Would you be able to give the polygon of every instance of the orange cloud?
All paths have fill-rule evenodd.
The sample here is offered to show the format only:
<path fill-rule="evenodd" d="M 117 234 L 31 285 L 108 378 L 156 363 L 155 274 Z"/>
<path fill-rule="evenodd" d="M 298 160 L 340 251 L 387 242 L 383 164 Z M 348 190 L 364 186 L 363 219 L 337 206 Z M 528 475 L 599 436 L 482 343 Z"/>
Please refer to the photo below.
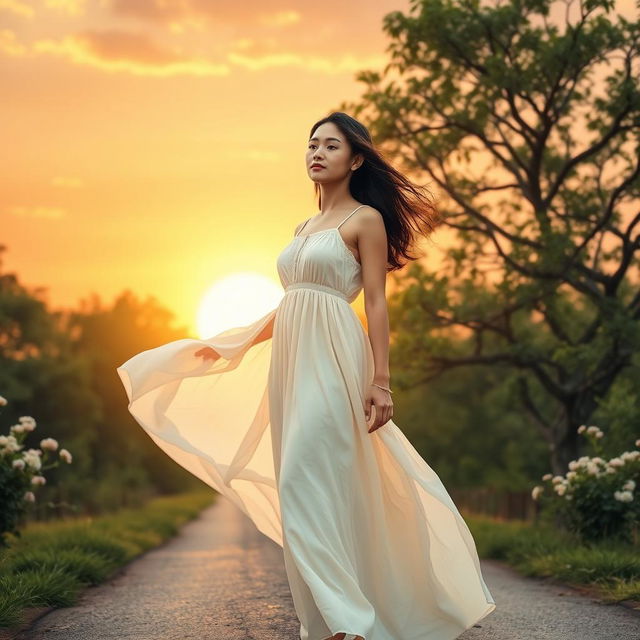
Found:
<path fill-rule="evenodd" d="M 51 179 L 51 185 L 58 188 L 64 188 L 75 189 L 83 187 L 85 185 L 81 179 L 74 177 L 57 176 Z"/>
<path fill-rule="evenodd" d="M 64 21 L 64 17 L 51 18 L 39 15 L 35 30 L 27 32 L 15 27 L 0 32 L 0 53 L 13 58 L 38 55 L 57 57 L 72 63 L 112 73 L 117 72 L 143 76 L 228 76 L 234 68 L 252 72 L 282 68 L 301 69 L 324 75 L 349 74 L 367 68 L 383 66 L 387 60 L 366 34 L 369 20 L 371 30 L 380 31 L 379 17 L 361 0 L 343 6 L 332 0 L 318 7 L 311 3 L 302 5 L 304 11 L 282 5 L 282 0 L 264 0 L 252 7 L 230 0 L 177 0 L 170 2 L 159 0 L 103 0 L 97 5 L 86 5 L 92 11 L 85 11 L 86 0 L 42 0 L 44 8 L 72 16 L 83 12 L 82 20 Z M 5 5 L 15 11 L 27 10 L 21 0 L 0 0 L 0 8 Z M 133 32 L 117 23 L 137 19 L 145 24 Z M 351 28 L 355 20 L 360 27 L 357 33 Z"/>
<path fill-rule="evenodd" d="M 74 16 L 81 15 L 85 13 L 86 0 L 44 0 L 44 6 L 49 9 L 57 10 Z"/>
<path fill-rule="evenodd" d="M 229 61 L 252 71 L 258 71 L 271 67 L 297 67 L 326 74 L 332 74 L 358 71 L 365 67 L 382 67 L 388 59 L 384 56 L 359 57 L 351 55 L 338 56 L 337 59 L 318 56 L 310 56 L 284 52 L 255 57 L 247 56 L 236 53 L 229 53 L 227 57 Z"/>
<path fill-rule="evenodd" d="M 32 46 L 35 52 L 52 54 L 68 59 L 77 64 L 88 65 L 109 71 L 124 71 L 138 75 L 168 76 L 173 75 L 227 75 L 230 68 L 226 65 L 188 57 L 179 50 L 166 48 L 159 45 L 146 35 L 115 30 L 98 31 L 94 30 L 87 30 L 80 33 L 65 37 L 61 40 L 39 40 Z"/>
<path fill-rule="evenodd" d="M 282 0 L 266 0 L 243 2 L 232 0 L 185 0 L 170 2 L 159 0 L 105 0 L 105 6 L 114 17 L 133 18 L 152 26 L 167 26 L 177 32 L 189 25 L 194 25 L 200 30 L 207 28 L 226 33 L 233 39 L 240 37 L 257 37 L 260 32 L 286 39 L 287 48 L 295 50 L 309 50 L 313 47 L 323 47 L 316 53 L 325 54 L 328 43 L 332 49 L 347 48 L 369 49 L 371 44 L 371 34 L 381 30 L 381 16 L 386 12 L 402 8 L 403 0 L 379 0 L 373 10 L 370 0 L 354 0 L 347 2 L 340 0 L 325 0 L 321 2 L 297 2 L 294 9 Z"/>
<path fill-rule="evenodd" d="M 277 26 L 275 27 L 288 26 L 300 22 L 302 17 L 300 13 L 296 11 L 280 11 L 273 14 L 264 15 L 260 19 L 261 23 L 270 26 Z"/>
<path fill-rule="evenodd" d="M 18 41 L 15 33 L 8 29 L 0 30 L 0 53 L 2 53 L 9 57 L 22 57 L 27 55 L 28 51 L 27 47 Z"/>
<path fill-rule="evenodd" d="M 16 216 L 36 218 L 59 219 L 66 216 L 66 212 L 60 208 L 41 206 L 25 207 L 27 206 L 15 206 L 7 208 L 7 212 L 12 215 Z"/>
<path fill-rule="evenodd" d="M 222 24 L 232 24 L 245 28 L 253 23 L 262 23 L 271 26 L 281 26 L 299 22 L 302 15 L 297 11 L 283 8 L 281 0 L 263 0 L 252 7 L 234 0 L 182 0 L 178 2 L 164 2 L 160 0 L 107 0 L 105 5 L 115 16 L 133 17 L 149 23 L 166 25 L 192 19 L 209 22 L 215 26 Z"/>
<path fill-rule="evenodd" d="M 47 54 L 66 59 L 76 64 L 88 66 L 111 72 L 120 71 L 136 75 L 161 76 L 191 75 L 198 76 L 225 76 L 231 73 L 232 65 L 254 72 L 280 67 L 301 68 L 317 73 L 328 74 L 352 73 L 364 68 L 382 67 L 387 59 L 382 55 L 358 56 L 350 54 L 335 54 L 331 57 L 282 50 L 277 39 L 271 38 L 252 39 L 243 38 L 229 44 L 237 50 L 226 52 L 224 62 L 216 62 L 205 58 L 189 56 L 179 45 L 162 46 L 145 34 L 112 29 L 108 30 L 87 30 L 58 39 L 38 39 L 31 47 L 20 42 L 11 30 L 0 31 L 0 52 L 10 57 L 18 57 L 36 54 Z"/>
<path fill-rule="evenodd" d="M 22 2 L 18 0 L 0 0 L 0 12 L 12 13 L 17 16 L 30 19 L 35 16 L 35 10 L 25 2 Z"/>

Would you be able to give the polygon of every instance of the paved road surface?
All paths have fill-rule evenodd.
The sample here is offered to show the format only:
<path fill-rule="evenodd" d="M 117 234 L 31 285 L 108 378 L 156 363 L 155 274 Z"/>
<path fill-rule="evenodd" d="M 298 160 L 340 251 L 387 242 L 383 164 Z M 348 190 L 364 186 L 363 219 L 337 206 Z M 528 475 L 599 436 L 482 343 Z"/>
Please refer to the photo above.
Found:
<path fill-rule="evenodd" d="M 20 640 L 299 640 L 299 627 L 288 586 L 280 547 L 258 531 L 250 520 L 231 503 L 219 496 L 215 504 L 204 510 L 198 518 L 186 524 L 178 536 L 130 563 L 104 584 L 86 589 L 75 606 L 52 611 L 36 621 L 31 630 L 18 636 Z M 461 636 L 459 640 L 640 640 L 640 614 L 618 605 L 602 605 L 569 589 L 548 584 L 544 580 L 522 578 L 512 570 L 497 563 L 483 560 L 483 573 L 497 604 L 497 609 Z"/>

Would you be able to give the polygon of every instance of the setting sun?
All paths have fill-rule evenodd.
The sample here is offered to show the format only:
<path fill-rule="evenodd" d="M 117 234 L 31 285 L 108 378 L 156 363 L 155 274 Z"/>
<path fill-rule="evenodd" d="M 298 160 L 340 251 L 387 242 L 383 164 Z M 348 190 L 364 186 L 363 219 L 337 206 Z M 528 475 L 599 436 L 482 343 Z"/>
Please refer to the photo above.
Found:
<path fill-rule="evenodd" d="M 254 272 L 239 272 L 219 280 L 207 291 L 200 304 L 196 321 L 199 338 L 208 338 L 230 328 L 244 326 L 256 320 L 276 306 L 283 295 L 282 287 L 271 279 Z"/>

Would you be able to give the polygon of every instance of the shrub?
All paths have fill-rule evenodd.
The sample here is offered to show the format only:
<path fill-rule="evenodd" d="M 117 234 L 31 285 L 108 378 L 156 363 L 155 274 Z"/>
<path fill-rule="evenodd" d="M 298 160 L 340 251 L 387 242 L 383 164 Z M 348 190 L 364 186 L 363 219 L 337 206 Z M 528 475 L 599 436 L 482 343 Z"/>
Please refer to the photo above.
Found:
<path fill-rule="evenodd" d="M 30 416 L 21 416 L 18 424 L 10 426 L 10 435 L 0 435 L 0 505 L 0 547 L 8 547 L 7 534 L 11 533 L 19 537 L 18 523 L 31 502 L 35 502 L 37 487 L 46 484 L 45 470 L 59 466 L 60 459 L 69 464 L 72 460 L 72 454 L 65 449 L 60 449 L 57 441 L 51 437 L 40 440 L 40 448 L 31 448 L 25 451 L 23 442 L 27 434 L 36 429 L 36 421 Z M 0 406 L 6 406 L 7 400 L 0 395 Z M 56 450 L 59 458 L 49 461 Z"/>
<path fill-rule="evenodd" d="M 581 425 L 577 431 L 588 440 L 594 455 L 581 457 L 569 463 L 565 476 L 548 474 L 541 476 L 546 485 L 535 486 L 532 491 L 532 499 L 540 501 L 543 511 L 557 514 L 564 525 L 587 543 L 610 538 L 631 542 L 640 518 L 640 503 L 635 492 L 640 482 L 640 439 L 635 441 L 636 449 L 624 452 L 607 460 L 601 457 L 603 432 L 596 426 Z"/>

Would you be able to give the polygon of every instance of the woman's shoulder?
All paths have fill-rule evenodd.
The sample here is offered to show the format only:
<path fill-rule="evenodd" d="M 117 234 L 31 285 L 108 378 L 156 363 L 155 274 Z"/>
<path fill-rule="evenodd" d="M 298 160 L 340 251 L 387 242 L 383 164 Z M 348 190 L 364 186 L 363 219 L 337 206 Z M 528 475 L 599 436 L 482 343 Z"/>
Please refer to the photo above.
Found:
<path fill-rule="evenodd" d="M 358 211 L 359 222 L 361 230 L 371 229 L 376 230 L 381 230 L 385 228 L 383 214 L 376 208 L 367 204 L 362 204 Z"/>
<path fill-rule="evenodd" d="M 307 219 L 299 223 L 296 227 L 294 231 L 294 236 L 298 234 L 302 229 L 305 225 L 311 218 L 307 218 Z"/>
<path fill-rule="evenodd" d="M 378 209 L 371 205 L 366 204 L 362 204 L 358 210 L 362 212 L 360 216 L 366 219 L 371 220 L 378 220 L 383 221 L 383 217 L 381 213 Z"/>

